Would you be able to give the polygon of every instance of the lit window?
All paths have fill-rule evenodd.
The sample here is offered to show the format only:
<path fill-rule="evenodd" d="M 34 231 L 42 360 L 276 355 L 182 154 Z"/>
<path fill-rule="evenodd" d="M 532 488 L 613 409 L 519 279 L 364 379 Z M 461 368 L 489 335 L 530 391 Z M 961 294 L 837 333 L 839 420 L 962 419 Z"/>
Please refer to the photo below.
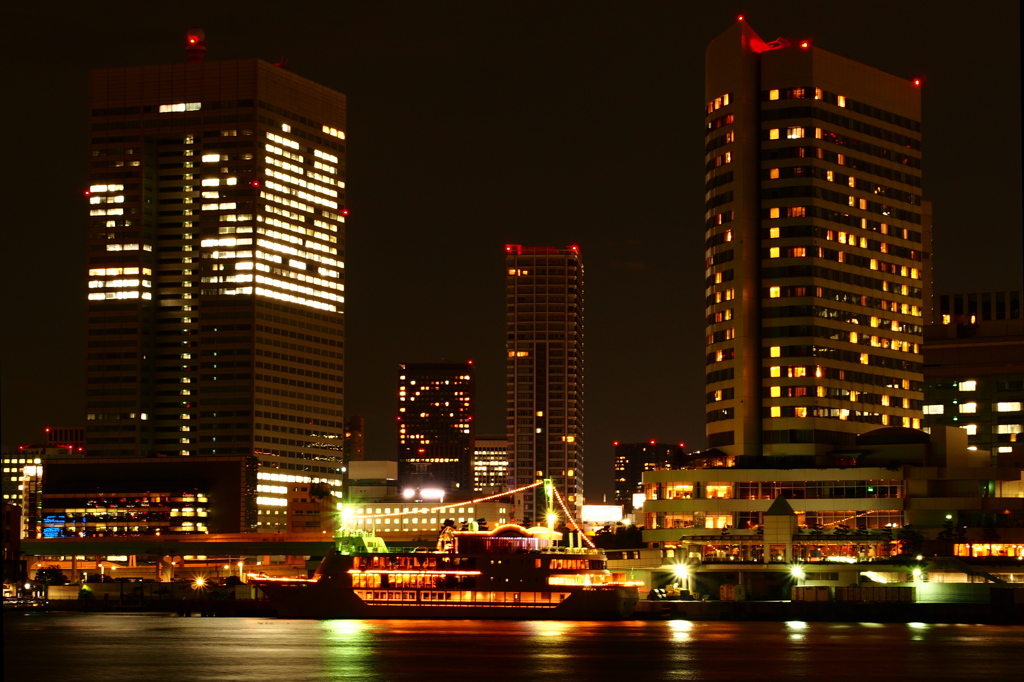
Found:
<path fill-rule="evenodd" d="M 769 91 L 769 99 L 772 100 L 778 100 L 780 96 L 780 91 L 777 89 L 773 89 Z"/>
<path fill-rule="evenodd" d="M 776 140 L 780 138 L 780 129 L 769 129 L 769 140 Z"/>
<path fill-rule="evenodd" d="M 1001 424 L 996 426 L 995 433 L 1000 434 L 1018 434 L 1024 432 L 1024 425 L 1020 424 Z"/>
<path fill-rule="evenodd" d="M 776 207 L 775 208 L 771 208 L 769 209 L 770 213 L 770 218 L 779 218 L 780 216 L 780 209 Z"/>
<path fill-rule="evenodd" d="M 996 411 L 1001 412 L 1016 412 L 1022 410 L 1022 402 L 1000 402 L 996 404 Z"/>
<path fill-rule="evenodd" d="M 777 286 L 773 287 L 770 287 L 769 292 L 769 298 L 779 298 L 781 295 L 781 288 Z"/>
<path fill-rule="evenodd" d="M 770 386 L 770 397 L 781 397 L 781 386 Z"/>
<path fill-rule="evenodd" d="M 837 102 L 838 106 L 842 107 L 846 107 L 846 97 L 841 95 L 837 97 Z"/>
<path fill-rule="evenodd" d="M 770 377 L 777 378 L 781 377 L 781 367 L 777 366 L 772 366 L 774 367 L 770 367 Z"/>
<path fill-rule="evenodd" d="M 968 435 L 976 435 L 978 426 L 975 424 L 968 424 L 961 427 L 966 431 Z"/>
<path fill-rule="evenodd" d="M 944 414 L 944 405 L 938 404 L 933 405 L 923 405 L 923 414 Z"/>
<path fill-rule="evenodd" d="M 780 247 L 771 247 L 769 250 L 769 258 L 780 258 Z"/>
<path fill-rule="evenodd" d="M 958 386 L 960 391 L 977 391 L 977 380 L 970 380 L 968 381 L 961 381 Z"/>
<path fill-rule="evenodd" d="M 794 410 L 795 416 L 801 418 L 806 418 L 807 414 L 808 408 L 804 407 L 795 407 Z"/>
<path fill-rule="evenodd" d="M 780 169 L 778 168 L 771 168 L 770 171 L 769 176 L 770 174 L 770 179 L 778 179 L 780 176 Z"/>
<path fill-rule="evenodd" d="M 773 227 L 769 229 L 769 237 L 772 238 L 779 238 L 780 236 L 780 228 L 776 227 Z"/>
<path fill-rule="evenodd" d="M 777 406 L 772 406 L 770 409 L 770 417 L 781 417 L 781 407 Z"/>
<path fill-rule="evenodd" d="M 770 349 L 770 357 L 781 357 L 781 347 L 777 346 L 771 346 Z"/>
<path fill-rule="evenodd" d="M 805 137 L 805 131 L 804 127 L 787 127 L 787 139 L 799 139 Z"/>

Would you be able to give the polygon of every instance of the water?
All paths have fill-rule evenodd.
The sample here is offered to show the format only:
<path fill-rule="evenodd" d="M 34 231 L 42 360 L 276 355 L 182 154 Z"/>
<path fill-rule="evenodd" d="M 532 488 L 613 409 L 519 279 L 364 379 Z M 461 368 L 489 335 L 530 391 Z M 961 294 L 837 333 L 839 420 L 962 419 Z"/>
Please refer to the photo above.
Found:
<path fill-rule="evenodd" d="M 556 680 L 560 682 L 618 680 L 633 682 L 660 680 L 882 679 L 919 680 L 1016 678 L 1024 667 L 1024 626 L 653 621 L 605 622 L 407 621 L 307 621 L 230 618 L 183 618 L 160 614 L 50 614 L 4 614 L 4 682 L 34 679 L 79 680 L 279 680 L 291 682 L 306 680 L 410 681 L 447 680 Z"/>

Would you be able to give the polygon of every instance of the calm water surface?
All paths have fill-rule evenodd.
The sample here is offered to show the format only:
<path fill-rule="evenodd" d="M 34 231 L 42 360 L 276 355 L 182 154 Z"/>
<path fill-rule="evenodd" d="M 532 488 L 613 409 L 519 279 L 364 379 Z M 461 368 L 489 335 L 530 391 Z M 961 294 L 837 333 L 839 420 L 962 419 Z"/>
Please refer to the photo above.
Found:
<path fill-rule="evenodd" d="M 607 680 L 787 680 L 886 679 L 911 680 L 1021 679 L 1024 674 L 1024 628 L 1011 626 L 653 621 L 649 622 L 349 621 L 308 621 L 226 618 L 182 618 L 160 614 L 4 614 L 4 682 L 53 679 L 68 682 L 79 680 L 309 680 L 410 681 L 443 680 L 557 680 L 561 682 Z"/>

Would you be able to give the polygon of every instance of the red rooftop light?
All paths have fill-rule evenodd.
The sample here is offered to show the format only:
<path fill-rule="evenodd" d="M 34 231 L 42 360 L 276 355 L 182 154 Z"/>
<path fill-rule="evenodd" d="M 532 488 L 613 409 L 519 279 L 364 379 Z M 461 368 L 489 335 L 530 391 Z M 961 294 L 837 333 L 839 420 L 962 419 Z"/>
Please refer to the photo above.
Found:
<path fill-rule="evenodd" d="M 91 196 L 91 190 L 87 189 L 83 191 L 84 196 L 89 197 L 87 196 Z"/>
<path fill-rule="evenodd" d="M 913 80 L 913 84 L 916 86 L 920 86 L 922 82 L 920 78 L 916 78 Z"/>
<path fill-rule="evenodd" d="M 744 21 L 744 15 L 740 15 L 736 18 L 741 22 Z"/>
<path fill-rule="evenodd" d="M 349 209 L 345 208 L 343 210 L 342 208 L 341 214 L 344 216 L 348 216 L 349 214 Z"/>
<path fill-rule="evenodd" d="M 808 41 L 805 41 L 801 42 L 800 47 L 803 49 L 808 49 L 810 44 Z"/>
<path fill-rule="evenodd" d="M 261 183 L 259 179 L 255 179 L 251 180 L 250 185 L 252 187 L 257 188 L 261 186 Z"/>

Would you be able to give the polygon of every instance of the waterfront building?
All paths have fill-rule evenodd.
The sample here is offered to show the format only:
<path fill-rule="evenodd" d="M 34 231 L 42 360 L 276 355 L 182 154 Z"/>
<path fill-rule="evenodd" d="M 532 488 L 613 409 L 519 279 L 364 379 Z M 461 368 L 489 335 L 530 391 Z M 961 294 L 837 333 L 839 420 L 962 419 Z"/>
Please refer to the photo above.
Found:
<path fill-rule="evenodd" d="M 1024 481 L 1022 463 L 1004 460 L 994 465 L 987 452 L 969 449 L 965 430 L 939 426 L 931 432 L 891 427 L 860 435 L 854 447 L 837 450 L 828 466 L 822 466 L 821 457 L 801 456 L 769 458 L 747 457 L 734 462 L 715 454 L 703 462 L 698 454 L 684 469 L 645 472 L 644 540 L 682 548 L 706 558 L 762 559 L 749 553 L 760 551 L 768 511 L 782 497 L 795 513 L 794 527 L 801 536 L 802 552 L 825 551 L 820 546 L 828 545 L 830 553 L 857 558 L 860 545 L 872 544 L 872 557 L 886 557 L 908 527 L 921 535 L 921 539 L 997 544 L 1016 555 L 1024 551 Z"/>
<path fill-rule="evenodd" d="M 930 206 L 922 198 L 921 95 L 918 81 L 892 75 L 821 49 L 808 41 L 762 40 L 742 19 L 709 44 L 706 53 L 705 184 L 707 431 L 709 445 L 729 455 L 811 455 L 854 444 L 859 433 L 886 426 L 919 428 L 923 393 L 921 345 L 924 310 L 929 309 L 931 232 Z"/>
<path fill-rule="evenodd" d="M 615 494 L 615 504 L 622 506 L 627 513 L 632 512 L 634 505 L 634 496 L 644 492 L 642 477 L 643 472 L 648 471 L 677 468 L 682 465 L 685 454 L 684 444 L 675 445 L 657 442 L 653 440 L 645 443 L 628 443 L 614 442 Z"/>
<path fill-rule="evenodd" d="M 86 449 L 90 458 L 257 456 L 261 472 L 340 480 L 344 431 L 343 411 L 345 208 L 345 96 L 282 68 L 259 60 L 206 61 L 202 31 L 189 31 L 186 64 L 98 69 L 90 74 L 89 180 L 86 195 L 88 268 L 87 393 Z M 286 530 L 280 519 L 266 519 L 270 530 Z"/>
<path fill-rule="evenodd" d="M 458 491 L 468 492 L 472 487 L 471 463 L 474 438 L 474 371 L 472 362 L 459 363 L 407 363 L 399 365 L 397 430 L 398 434 L 398 480 L 402 488 L 439 488 L 449 492 Z"/>
<path fill-rule="evenodd" d="M 933 322 L 925 330 L 925 394 L 924 417 L 926 427 L 957 426 L 966 430 L 970 447 L 991 452 L 994 458 L 1014 452 L 1024 454 L 1024 321 L 1021 304 L 1024 291 L 999 291 L 945 294 L 939 295 Z"/>
<path fill-rule="evenodd" d="M 536 247 L 506 244 L 506 340 L 507 362 L 506 385 L 506 428 L 510 468 L 509 477 L 517 488 L 549 477 L 572 514 L 582 504 L 584 487 L 583 465 L 584 461 L 584 270 L 578 247 Z M 535 488 L 523 494 L 516 507 L 516 518 L 529 524 L 547 514 L 541 489 Z"/>

